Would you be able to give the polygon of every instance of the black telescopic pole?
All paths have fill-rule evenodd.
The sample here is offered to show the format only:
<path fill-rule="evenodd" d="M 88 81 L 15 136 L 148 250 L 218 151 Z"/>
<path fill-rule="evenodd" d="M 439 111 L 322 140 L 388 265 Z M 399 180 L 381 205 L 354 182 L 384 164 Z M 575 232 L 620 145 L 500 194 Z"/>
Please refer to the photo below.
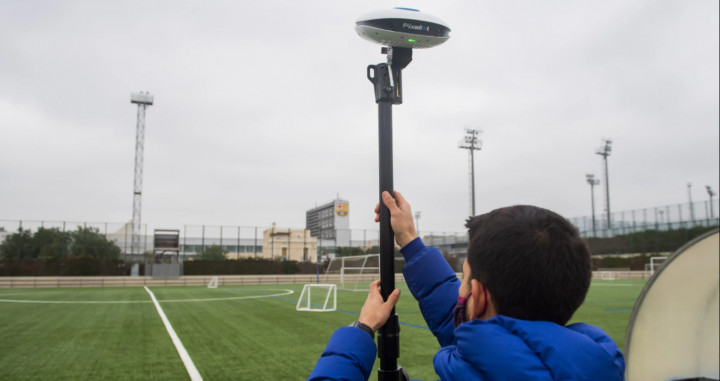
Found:
<path fill-rule="evenodd" d="M 379 158 L 380 210 L 380 260 L 381 294 L 385 301 L 395 288 L 394 259 L 394 233 L 391 226 L 389 209 L 382 202 L 382 194 L 384 190 L 393 194 L 392 120 L 392 105 L 389 101 L 378 102 L 379 120 Z M 378 332 L 378 342 L 380 363 L 378 380 L 397 380 L 399 349 L 399 328 L 398 319 L 394 307 L 387 322 Z"/>
<path fill-rule="evenodd" d="M 379 183 L 380 262 L 381 294 L 385 301 L 395 288 L 394 247 L 394 233 L 391 226 L 389 209 L 382 203 L 382 192 L 387 191 L 394 195 L 393 178 L 392 109 L 392 104 L 401 104 L 401 71 L 411 60 L 411 49 L 404 49 L 397 48 L 388 52 L 388 63 L 392 62 L 393 52 L 396 56 L 396 64 L 392 67 L 385 64 L 372 65 L 368 67 L 368 78 L 374 85 L 379 119 L 378 137 L 379 141 Z M 398 365 L 399 351 L 399 322 L 394 307 L 387 322 L 378 332 L 378 356 L 380 360 L 380 365 L 378 371 L 378 381 L 401 381 L 409 379 L 406 372 Z"/>

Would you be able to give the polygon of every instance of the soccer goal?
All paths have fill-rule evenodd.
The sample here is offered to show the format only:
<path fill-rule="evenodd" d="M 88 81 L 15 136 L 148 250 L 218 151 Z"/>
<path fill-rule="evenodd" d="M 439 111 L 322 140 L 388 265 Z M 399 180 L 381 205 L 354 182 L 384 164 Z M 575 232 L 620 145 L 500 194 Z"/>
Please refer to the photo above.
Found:
<path fill-rule="evenodd" d="M 296 308 L 297 311 L 310 311 L 314 312 L 331 311 L 335 311 L 337 302 L 337 286 L 334 284 L 305 284 L 297 303 Z"/>
<path fill-rule="evenodd" d="M 208 283 L 207 287 L 213 289 L 217 288 L 218 286 L 218 278 L 219 277 L 215 276 L 211 278 L 211 279 Z"/>
<path fill-rule="evenodd" d="M 646 265 L 646 271 L 647 271 L 652 275 L 663 265 L 668 258 L 669 257 L 651 257 L 650 259 L 650 263 Z"/>
<path fill-rule="evenodd" d="M 604 280 L 616 280 L 614 272 L 608 271 L 603 271 L 601 274 L 601 278 Z"/>
<path fill-rule="evenodd" d="M 337 257 L 331 259 L 323 278 L 323 283 L 336 283 L 341 290 L 352 291 L 367 291 L 367 287 L 369 283 L 380 278 L 380 254 L 367 254 L 369 255 Z"/>

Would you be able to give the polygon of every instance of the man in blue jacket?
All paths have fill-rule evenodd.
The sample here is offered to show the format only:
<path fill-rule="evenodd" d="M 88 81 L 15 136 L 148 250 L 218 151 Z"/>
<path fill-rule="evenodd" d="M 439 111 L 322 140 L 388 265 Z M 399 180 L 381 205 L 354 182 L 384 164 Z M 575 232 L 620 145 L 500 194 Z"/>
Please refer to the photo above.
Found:
<path fill-rule="evenodd" d="M 602 329 L 581 323 L 564 326 L 585 298 L 591 279 L 591 258 L 586 245 L 572 225 L 556 213 L 540 208 L 522 205 L 498 209 L 486 214 L 469 218 L 466 225 L 469 230 L 468 256 L 463 266 L 463 280 L 459 279 L 436 248 L 425 247 L 415 231 L 410 205 L 398 191 L 394 197 L 384 191 L 383 202 L 389 209 L 396 240 L 406 261 L 403 271 L 408 287 L 415 298 L 428 325 L 442 347 L 434 356 L 434 369 L 442 380 L 623 380 L 625 364 L 622 354 L 610 337 Z M 395 290 L 385 302 L 380 295 L 377 281 L 371 284 L 370 293 L 361 311 L 358 321 L 335 332 L 309 378 L 313 380 L 365 380 L 369 378 L 376 354 L 374 334 L 386 321 L 399 296 L 399 290 Z"/>

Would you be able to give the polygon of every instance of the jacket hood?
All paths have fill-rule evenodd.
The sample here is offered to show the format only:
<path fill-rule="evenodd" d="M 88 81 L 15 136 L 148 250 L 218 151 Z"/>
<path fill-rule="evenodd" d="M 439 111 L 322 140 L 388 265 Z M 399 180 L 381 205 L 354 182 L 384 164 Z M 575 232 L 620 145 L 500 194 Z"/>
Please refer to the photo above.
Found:
<path fill-rule="evenodd" d="M 585 324 L 575 324 L 565 327 L 550 322 L 538 321 L 526 321 L 500 316 L 485 321 L 476 320 L 462 324 L 455 331 L 455 343 L 440 350 L 434 358 L 435 371 L 445 380 L 458 379 L 508 380 L 513 379 L 562 380 L 622 380 L 625 366 L 622 354 L 613 341 L 602 329 Z"/>

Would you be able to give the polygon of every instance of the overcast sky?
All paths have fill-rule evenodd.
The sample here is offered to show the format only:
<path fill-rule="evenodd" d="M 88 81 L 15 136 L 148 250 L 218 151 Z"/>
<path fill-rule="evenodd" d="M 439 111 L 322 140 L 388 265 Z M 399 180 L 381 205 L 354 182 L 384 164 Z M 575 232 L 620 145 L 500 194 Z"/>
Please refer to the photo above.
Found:
<path fill-rule="evenodd" d="M 404 71 L 404 104 L 394 107 L 395 186 L 421 214 L 420 230 L 461 232 L 469 210 L 469 151 L 457 148 L 467 128 L 482 129 L 483 149 L 475 154 L 477 213 L 519 203 L 543 206 L 571 218 L 590 214 L 590 188 L 585 179 L 586 172 L 602 176 L 602 159 L 595 153 L 604 137 L 614 140 L 609 162 L 612 211 L 619 211 L 687 202 L 690 182 L 694 201 L 708 200 L 706 185 L 719 190 L 718 0 L 468 1 L 411 1 L 397 4 L 376 0 L 358 2 L 319 0 L 293 1 L 73 1 L 3 0 L 0 4 L 0 220 L 58 220 L 124 222 L 131 221 L 137 107 L 129 102 L 131 92 L 150 91 L 156 103 L 147 110 L 142 218 L 152 228 L 179 228 L 192 224 L 304 227 L 306 210 L 340 197 L 349 201 L 351 229 L 375 229 L 372 210 L 378 199 L 377 107 L 365 67 L 385 61 L 379 47 L 357 37 L 354 28 L 357 18 L 369 11 L 397 6 L 413 7 L 442 18 L 452 29 L 450 40 L 437 48 L 414 51 L 414 60 Z M 602 187 L 596 189 L 597 209 L 602 210 Z"/>

